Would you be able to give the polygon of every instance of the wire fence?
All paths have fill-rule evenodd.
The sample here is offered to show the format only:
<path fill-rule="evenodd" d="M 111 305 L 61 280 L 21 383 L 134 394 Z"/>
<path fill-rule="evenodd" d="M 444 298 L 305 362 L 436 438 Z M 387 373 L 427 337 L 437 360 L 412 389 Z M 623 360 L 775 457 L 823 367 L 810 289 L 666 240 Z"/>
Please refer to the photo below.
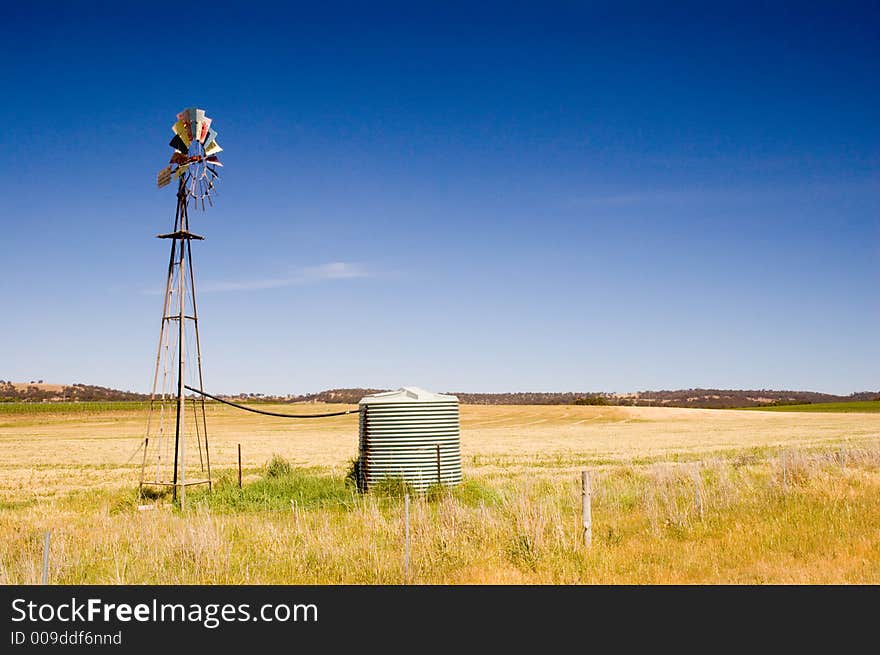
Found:
<path fill-rule="evenodd" d="M 623 464 L 553 472 L 546 476 L 469 476 L 461 487 L 432 489 L 420 494 L 409 487 L 387 487 L 380 493 L 363 494 L 335 477 L 306 474 L 294 468 L 272 472 L 271 465 L 248 470 L 241 487 L 229 470 L 224 471 L 213 494 L 195 495 L 187 512 L 171 513 L 186 522 L 216 515 L 254 513 L 277 517 L 304 542 L 325 540 L 329 529 L 327 510 L 343 515 L 340 525 L 367 524 L 371 532 L 386 543 L 398 543 L 401 583 L 419 582 L 419 575 L 437 556 L 430 549 L 455 549 L 455 540 L 466 539 L 470 529 L 494 530 L 506 535 L 508 556 L 522 566 L 530 567 L 544 548 L 582 549 L 585 557 L 616 544 L 624 525 L 636 518 L 656 540 L 711 524 L 739 519 L 734 511 L 745 504 L 785 512 L 788 505 L 817 497 L 822 488 L 835 488 L 838 497 L 869 482 L 880 468 L 880 443 L 866 443 L 809 450 L 783 449 L 773 453 L 711 457 L 691 462 L 658 462 L 642 465 Z M 36 571 L 44 585 L 63 573 L 64 564 L 53 559 L 50 545 L 65 540 L 65 528 L 58 528 L 46 533 Z"/>

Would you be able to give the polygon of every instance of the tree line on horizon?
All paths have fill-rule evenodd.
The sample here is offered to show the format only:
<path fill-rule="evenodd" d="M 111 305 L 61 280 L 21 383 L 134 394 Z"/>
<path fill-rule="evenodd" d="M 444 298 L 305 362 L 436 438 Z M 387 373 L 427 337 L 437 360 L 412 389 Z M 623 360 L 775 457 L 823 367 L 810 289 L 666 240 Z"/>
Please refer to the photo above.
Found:
<path fill-rule="evenodd" d="M 676 390 L 644 391 L 628 394 L 617 394 L 605 392 L 524 392 L 490 393 L 452 392 L 464 404 L 487 405 L 586 405 L 619 406 L 661 406 L 724 409 L 728 408 L 880 400 L 880 391 L 865 391 L 844 395 L 807 391 L 775 390 L 732 390 L 693 388 Z M 61 391 L 42 389 L 32 384 L 17 387 L 10 381 L 0 380 L 0 402 L 66 402 L 148 400 L 149 394 L 118 390 L 106 387 L 77 383 L 63 387 Z M 277 396 L 255 393 L 243 393 L 223 396 L 251 402 L 324 403 L 357 404 L 364 396 L 389 390 L 368 388 L 337 388 L 309 394 Z"/>
<path fill-rule="evenodd" d="M 80 383 L 64 386 L 60 391 L 41 388 L 30 382 L 23 388 L 16 387 L 10 380 L 0 380 L 0 402 L 76 402 L 99 401 L 148 400 L 150 395 L 133 392 L 123 391 L 110 388 Z M 41 380 L 36 384 L 42 384 Z"/>
<path fill-rule="evenodd" d="M 596 405 L 619 406 L 659 406 L 725 409 L 730 408 L 857 401 L 864 400 L 880 400 L 880 391 L 866 391 L 843 395 L 806 391 L 774 390 L 728 390 L 693 388 L 677 390 L 642 391 L 631 394 L 617 394 L 605 392 L 524 392 L 490 393 L 447 392 L 458 397 L 462 404 L 495 405 Z M 366 395 L 388 390 L 382 389 L 349 388 L 329 390 L 292 397 L 287 402 L 315 402 L 355 404 Z"/>

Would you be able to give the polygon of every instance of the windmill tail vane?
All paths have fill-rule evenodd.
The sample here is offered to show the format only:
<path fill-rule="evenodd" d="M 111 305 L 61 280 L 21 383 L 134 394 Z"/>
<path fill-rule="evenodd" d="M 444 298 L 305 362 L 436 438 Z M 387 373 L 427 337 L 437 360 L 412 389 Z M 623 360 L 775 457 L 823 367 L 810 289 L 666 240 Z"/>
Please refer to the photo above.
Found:
<path fill-rule="evenodd" d="M 215 182 L 220 176 L 217 169 L 223 166 L 217 155 L 222 149 L 216 140 L 217 132 L 211 127 L 212 119 L 206 116 L 204 110 L 194 107 L 188 108 L 177 114 L 177 120 L 171 128 L 174 135 L 169 144 L 174 150 L 168 166 L 159 171 L 156 184 L 160 188 L 166 186 L 174 179 L 179 180 L 178 193 L 186 199 L 187 205 L 191 199 L 194 207 L 205 209 L 205 200 L 213 207 L 212 194 L 216 194 Z"/>

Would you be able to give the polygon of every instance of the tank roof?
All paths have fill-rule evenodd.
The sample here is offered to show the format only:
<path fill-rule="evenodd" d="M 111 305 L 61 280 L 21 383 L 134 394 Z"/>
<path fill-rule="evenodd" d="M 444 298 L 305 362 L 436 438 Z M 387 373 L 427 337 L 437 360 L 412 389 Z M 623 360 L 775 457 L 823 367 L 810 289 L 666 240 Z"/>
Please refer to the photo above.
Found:
<path fill-rule="evenodd" d="M 378 393 L 366 396 L 361 399 L 359 404 L 364 405 L 390 403 L 419 403 L 442 402 L 459 402 L 456 396 L 435 393 L 416 387 L 403 387 L 398 390 Z"/>

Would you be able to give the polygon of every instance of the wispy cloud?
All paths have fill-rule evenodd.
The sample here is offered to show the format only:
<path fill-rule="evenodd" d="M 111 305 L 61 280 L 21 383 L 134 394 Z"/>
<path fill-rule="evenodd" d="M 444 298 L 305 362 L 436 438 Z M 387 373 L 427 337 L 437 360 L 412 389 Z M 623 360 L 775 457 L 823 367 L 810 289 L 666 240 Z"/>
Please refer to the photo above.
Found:
<path fill-rule="evenodd" d="M 304 280 L 317 281 L 324 280 L 347 279 L 355 278 L 372 277 L 374 274 L 361 264 L 348 262 L 333 262 L 313 267 L 308 267 L 303 270 L 303 276 Z"/>
<path fill-rule="evenodd" d="M 269 278 L 256 278 L 252 279 L 211 281 L 198 285 L 198 293 L 210 293 L 275 289 L 301 285 L 316 284 L 327 281 L 374 277 L 375 273 L 363 264 L 351 262 L 331 262 L 324 264 L 300 269 L 289 275 Z"/>
<path fill-rule="evenodd" d="M 246 280 L 209 282 L 202 286 L 201 291 L 208 292 L 219 292 L 273 289 L 301 285 L 314 284 L 326 281 L 372 277 L 375 274 L 362 264 L 350 262 L 333 262 L 311 267 L 306 267 L 288 276 L 283 277 Z"/>

